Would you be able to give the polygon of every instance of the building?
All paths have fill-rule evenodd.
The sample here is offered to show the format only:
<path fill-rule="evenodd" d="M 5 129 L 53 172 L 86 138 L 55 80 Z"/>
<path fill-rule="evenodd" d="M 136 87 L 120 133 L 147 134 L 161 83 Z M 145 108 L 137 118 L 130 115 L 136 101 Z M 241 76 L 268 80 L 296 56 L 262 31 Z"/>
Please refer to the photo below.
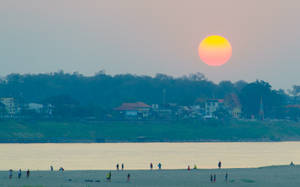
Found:
<path fill-rule="evenodd" d="M 239 106 L 235 107 L 231 110 L 231 114 L 232 118 L 238 119 L 241 118 L 242 111 L 241 107 L 237 107 Z"/>
<path fill-rule="evenodd" d="M 35 111 L 37 113 L 42 113 L 43 111 L 44 106 L 42 104 L 36 103 L 29 103 L 28 105 L 28 109 L 31 110 Z"/>
<path fill-rule="evenodd" d="M 138 102 L 134 103 L 124 103 L 120 106 L 116 108 L 115 109 L 115 110 L 120 112 L 121 116 L 122 115 L 126 118 L 141 119 L 148 118 L 149 116 L 150 110 L 152 107 L 142 102 Z"/>
<path fill-rule="evenodd" d="M 215 118 L 214 112 L 215 113 L 220 107 L 224 107 L 224 100 L 222 99 L 208 99 L 205 103 L 205 114 L 204 118 Z"/>
<path fill-rule="evenodd" d="M 173 112 L 171 108 L 169 108 L 167 104 L 160 106 L 157 104 L 153 104 L 152 106 L 151 113 L 151 117 L 152 119 L 161 120 L 171 120 L 173 116 Z"/>
<path fill-rule="evenodd" d="M 8 117 L 12 117 L 18 112 L 18 108 L 15 102 L 15 99 L 13 98 L 0 98 L 0 102 L 5 106 L 5 111 L 6 109 L 7 115 Z"/>

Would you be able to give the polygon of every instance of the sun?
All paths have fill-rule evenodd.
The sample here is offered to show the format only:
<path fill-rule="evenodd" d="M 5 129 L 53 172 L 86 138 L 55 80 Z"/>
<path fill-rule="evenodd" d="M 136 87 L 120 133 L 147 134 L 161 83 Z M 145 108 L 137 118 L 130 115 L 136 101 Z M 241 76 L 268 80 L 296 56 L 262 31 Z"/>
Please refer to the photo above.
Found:
<path fill-rule="evenodd" d="M 232 55 L 232 48 L 230 42 L 225 38 L 221 36 L 217 35 L 212 35 L 203 39 L 199 45 L 198 51 L 199 53 L 200 59 L 208 65 L 211 66 L 220 66 L 224 64 L 229 60 Z"/>

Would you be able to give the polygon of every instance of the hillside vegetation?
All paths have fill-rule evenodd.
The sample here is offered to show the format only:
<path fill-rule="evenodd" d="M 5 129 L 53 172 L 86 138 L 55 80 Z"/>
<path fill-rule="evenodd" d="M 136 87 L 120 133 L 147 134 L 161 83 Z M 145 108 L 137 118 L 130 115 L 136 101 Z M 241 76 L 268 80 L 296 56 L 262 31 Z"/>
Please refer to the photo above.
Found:
<path fill-rule="evenodd" d="M 231 121 L 227 122 L 221 121 L 188 121 L 166 122 L 156 122 L 152 121 L 147 122 L 143 121 L 127 122 L 76 122 L 36 121 L 0 121 L 0 142 L 5 143 L 22 142 L 26 143 L 35 142 L 160 142 L 164 141 L 168 142 L 191 141 L 291 141 L 300 140 L 300 123 L 279 121 L 275 122 L 243 121 Z"/>

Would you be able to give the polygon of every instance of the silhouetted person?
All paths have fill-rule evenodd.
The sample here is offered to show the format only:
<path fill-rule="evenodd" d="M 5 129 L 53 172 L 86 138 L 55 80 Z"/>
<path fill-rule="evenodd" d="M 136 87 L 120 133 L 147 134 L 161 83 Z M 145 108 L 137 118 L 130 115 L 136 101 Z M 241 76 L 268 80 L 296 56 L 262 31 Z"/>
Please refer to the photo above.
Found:
<path fill-rule="evenodd" d="M 150 168 L 152 171 L 153 167 L 153 163 L 150 163 Z"/>
<path fill-rule="evenodd" d="M 160 162 L 158 165 L 158 169 L 161 170 L 162 166 L 162 164 Z"/>
<path fill-rule="evenodd" d="M 226 184 L 228 181 L 228 173 L 226 171 L 225 178 Z"/>
<path fill-rule="evenodd" d="M 127 178 L 127 182 L 130 182 L 130 174 L 128 172 Z"/>
<path fill-rule="evenodd" d="M 213 181 L 216 182 L 216 174 L 214 174 Z"/>
<path fill-rule="evenodd" d="M 52 173 L 54 169 L 52 165 L 50 166 L 50 170 Z"/>
<path fill-rule="evenodd" d="M 20 170 L 19 168 L 18 175 L 18 179 L 20 179 L 22 174 L 21 168 Z"/>
<path fill-rule="evenodd" d="M 29 178 L 30 176 L 30 170 L 28 169 L 26 173 L 26 177 Z"/>
<path fill-rule="evenodd" d="M 221 161 L 219 161 L 218 166 L 219 169 L 221 169 L 222 165 Z"/>
<path fill-rule="evenodd" d="M 210 178 L 210 182 L 213 183 L 213 175 L 211 173 Z"/>
<path fill-rule="evenodd" d="M 195 164 L 193 169 L 196 170 L 197 169 L 197 165 Z"/>
<path fill-rule="evenodd" d="M 9 171 L 9 179 L 12 179 L 13 174 L 13 170 L 11 168 Z"/>
<path fill-rule="evenodd" d="M 290 166 L 293 167 L 296 165 L 292 162 L 294 161 L 291 161 Z"/>
<path fill-rule="evenodd" d="M 124 170 L 124 163 L 122 163 L 121 166 L 122 170 Z"/>
<path fill-rule="evenodd" d="M 117 170 L 119 170 L 119 164 L 117 164 L 116 167 Z"/>
<path fill-rule="evenodd" d="M 190 166 L 188 164 L 187 170 L 190 171 Z"/>
<path fill-rule="evenodd" d="M 111 177 L 112 175 L 110 171 L 106 176 L 107 181 L 111 182 Z"/>

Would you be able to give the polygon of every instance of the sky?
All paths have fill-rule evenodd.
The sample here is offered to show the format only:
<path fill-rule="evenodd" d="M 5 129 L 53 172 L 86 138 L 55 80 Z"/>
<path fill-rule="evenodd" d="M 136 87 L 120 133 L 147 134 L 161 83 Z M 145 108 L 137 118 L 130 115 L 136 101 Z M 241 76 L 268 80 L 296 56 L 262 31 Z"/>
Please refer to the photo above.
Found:
<path fill-rule="evenodd" d="M 62 70 L 66 72 L 77 72 L 87 75 L 91 75 L 103 69 L 109 74 L 133 73 L 139 75 L 153 75 L 160 73 L 176 76 L 180 76 L 198 72 L 205 74 L 208 79 L 217 82 L 221 80 L 228 80 L 235 81 L 239 80 L 254 81 L 258 79 L 270 82 L 275 89 L 282 88 L 287 89 L 296 84 L 300 85 L 300 23 L 299 0 L 228 0 L 224 1 L 216 0 L 155 0 L 151 1 L 131 0 L 115 0 L 111 1 L 97 0 L 0 0 L 0 77 L 12 73 L 44 73 Z M 226 37 L 232 45 L 232 56 L 228 63 L 220 67 L 211 67 L 202 62 L 198 55 L 198 46 L 202 39 L 209 35 L 220 35 Z"/>

